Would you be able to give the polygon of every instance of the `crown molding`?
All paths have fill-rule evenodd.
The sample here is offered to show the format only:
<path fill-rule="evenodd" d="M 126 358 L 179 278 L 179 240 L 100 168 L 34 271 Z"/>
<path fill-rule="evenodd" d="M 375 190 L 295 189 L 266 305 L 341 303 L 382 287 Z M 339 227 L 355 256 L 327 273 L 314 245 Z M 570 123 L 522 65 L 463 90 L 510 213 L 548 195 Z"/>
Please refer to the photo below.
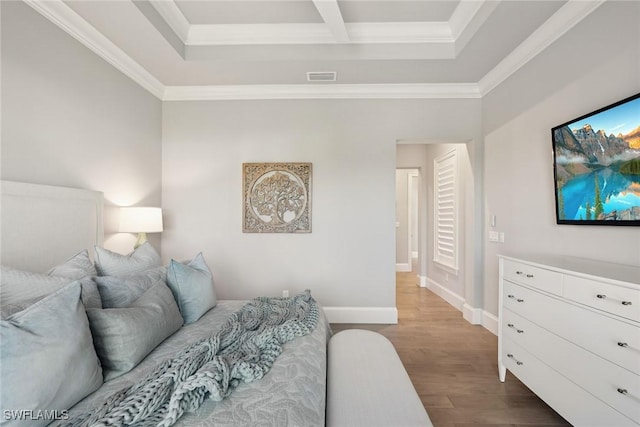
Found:
<path fill-rule="evenodd" d="M 481 79 L 478 84 L 482 96 L 487 94 L 539 54 L 605 2 L 606 0 L 587 1 L 583 0 L 570 0 L 564 5 L 517 47 Z"/>
<path fill-rule="evenodd" d="M 350 40 L 337 0 L 313 0 L 314 5 L 325 23 L 329 28 L 336 43 L 348 43 Z"/>
<path fill-rule="evenodd" d="M 304 84 L 302 85 L 235 85 L 213 86 L 166 86 L 163 101 L 224 100 L 256 100 L 299 99 L 424 99 L 481 98 L 477 84 L 328 84 L 314 85 Z"/>
<path fill-rule="evenodd" d="M 485 4 L 486 0 L 461 0 L 451 16 L 448 23 L 452 36 L 455 38 L 459 37 L 471 23 L 476 15 Z M 496 4 L 500 2 L 496 2 Z"/>
<path fill-rule="evenodd" d="M 106 37 L 60 0 L 23 0 L 31 7 L 106 61 L 129 77 L 145 89 L 160 99 L 164 92 L 164 85 L 150 73 Z"/>
<path fill-rule="evenodd" d="M 175 2 L 176 1 L 158 0 L 148 0 L 150 4 L 151 4 L 170 27 L 185 45 L 189 37 L 190 24 L 186 18 L 182 13 Z"/>
<path fill-rule="evenodd" d="M 499 5 L 502 0 L 490 1 L 486 1 L 462 0 L 457 7 L 449 21 L 453 39 L 455 40 L 455 57 L 459 55 L 476 33 Z"/>
<path fill-rule="evenodd" d="M 74 11 L 61 0 L 22 0 L 31 7 L 158 98 L 167 101 L 190 100 L 324 99 L 414 99 L 479 98 L 487 94 L 600 6 L 607 0 L 570 0 L 564 5 L 539 28 L 477 83 L 447 84 L 357 84 L 281 85 L 178 86 L 166 86 Z M 441 38 L 446 38 L 447 29 L 438 29 Z"/>
<path fill-rule="evenodd" d="M 314 3 L 325 23 L 241 24 L 190 24 L 173 0 L 148 0 L 186 46 L 249 45 L 281 44 L 390 43 L 455 43 L 457 36 L 468 27 L 486 2 L 485 0 L 463 0 L 454 12 L 455 22 L 406 22 L 384 23 L 343 23 L 336 0 L 315 0 Z M 454 36 L 452 25 L 457 28 Z"/>

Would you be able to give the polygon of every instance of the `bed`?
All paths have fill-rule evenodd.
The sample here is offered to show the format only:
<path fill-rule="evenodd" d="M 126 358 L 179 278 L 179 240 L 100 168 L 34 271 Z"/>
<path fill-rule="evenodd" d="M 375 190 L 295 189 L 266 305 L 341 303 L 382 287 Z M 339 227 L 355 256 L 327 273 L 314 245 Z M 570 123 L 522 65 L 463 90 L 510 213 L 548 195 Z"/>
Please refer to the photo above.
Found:
<path fill-rule="evenodd" d="M 159 365 L 174 366 L 175 362 L 168 362 L 212 336 L 219 336 L 247 305 L 247 301 L 215 301 L 212 308 L 200 307 L 196 317 L 188 304 L 200 304 L 204 298 L 189 299 L 180 294 L 180 284 L 206 273 L 204 259 L 199 253 L 188 263 L 172 263 L 152 268 L 113 274 L 121 264 L 111 265 L 107 262 L 119 256 L 101 248 L 103 242 L 102 219 L 103 204 L 101 192 L 2 181 L 2 301 L 2 419 L 2 425 L 78 425 L 87 424 L 87 418 L 113 396 L 155 374 Z M 269 362 L 269 368 L 261 379 L 239 383 L 228 396 L 218 402 L 207 398 L 202 405 L 180 417 L 174 426 L 325 426 L 328 324 L 320 307 L 313 327 L 282 343 L 282 353 Z M 137 316 L 148 307 L 135 304 L 156 289 L 158 295 L 172 295 L 181 321 L 171 322 L 175 309 L 142 331 L 142 341 L 166 326 L 172 331 L 132 366 L 122 368 L 101 357 L 101 347 L 113 344 L 111 335 L 102 336 L 98 325 L 105 313 L 127 311 Z M 56 337 L 63 327 L 56 326 L 48 303 L 63 298 L 73 302 L 62 315 L 86 319 L 90 327 L 81 333 Z M 23 324 L 40 309 L 49 315 L 47 322 L 39 321 L 49 341 L 32 343 L 16 338 L 26 328 Z M 74 375 L 50 373 L 71 347 L 84 343 L 81 359 L 61 365 Z M 268 305 L 291 306 L 309 298 L 308 294 L 289 298 L 257 298 L 251 307 Z M 127 302 L 108 297 L 113 282 L 125 287 Z M 77 269 L 79 264 L 85 275 L 65 282 L 70 265 Z M 90 358 L 93 351 L 98 357 L 101 372 L 84 360 Z M 131 289 L 145 280 L 152 283 L 130 295 Z M 84 382 L 91 383 L 82 391 L 67 391 Z M 53 400 L 38 396 L 49 386 Z M 28 359 L 31 367 L 9 370 Z M 37 281 L 55 281 L 51 290 Z M 135 256 L 124 259 L 124 264 L 140 260 Z M 39 387 L 36 379 L 41 376 L 46 383 Z M 145 277 L 132 285 L 131 277 Z M 66 405 L 59 403 L 61 395 L 67 401 Z M 16 291 L 16 282 L 24 286 Z M 181 276 L 185 268 L 189 274 Z"/>

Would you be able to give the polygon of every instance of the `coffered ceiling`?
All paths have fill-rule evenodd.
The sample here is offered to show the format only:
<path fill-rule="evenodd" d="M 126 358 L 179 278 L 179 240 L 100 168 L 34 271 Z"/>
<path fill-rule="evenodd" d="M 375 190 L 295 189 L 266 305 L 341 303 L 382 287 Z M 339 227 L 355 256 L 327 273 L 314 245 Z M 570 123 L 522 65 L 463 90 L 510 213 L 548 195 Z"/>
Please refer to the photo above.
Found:
<path fill-rule="evenodd" d="M 24 0 L 31 6 L 161 99 L 364 98 L 481 97 L 598 7 L 605 0 L 501 0 L 207 0 Z M 321 81 L 309 81 L 308 73 L 321 73 Z M 324 80 L 335 73 L 335 81 Z"/>

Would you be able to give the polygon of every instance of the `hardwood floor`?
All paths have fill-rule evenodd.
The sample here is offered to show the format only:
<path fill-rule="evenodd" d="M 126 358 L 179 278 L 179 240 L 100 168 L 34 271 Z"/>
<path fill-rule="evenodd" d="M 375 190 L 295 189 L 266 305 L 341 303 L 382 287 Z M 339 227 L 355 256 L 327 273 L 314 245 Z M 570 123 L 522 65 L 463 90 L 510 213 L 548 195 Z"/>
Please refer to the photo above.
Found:
<path fill-rule="evenodd" d="M 417 278 L 414 273 L 397 273 L 397 305 L 399 313 L 398 325 L 331 324 L 333 332 L 353 328 L 374 330 L 387 337 L 394 345 L 435 427 L 496 426 L 565 426 L 571 425 L 548 406 L 509 372 L 505 383 L 499 383 L 497 368 L 497 337 L 482 327 L 472 325 L 463 319 L 461 313 L 427 289 L 417 287 Z"/>

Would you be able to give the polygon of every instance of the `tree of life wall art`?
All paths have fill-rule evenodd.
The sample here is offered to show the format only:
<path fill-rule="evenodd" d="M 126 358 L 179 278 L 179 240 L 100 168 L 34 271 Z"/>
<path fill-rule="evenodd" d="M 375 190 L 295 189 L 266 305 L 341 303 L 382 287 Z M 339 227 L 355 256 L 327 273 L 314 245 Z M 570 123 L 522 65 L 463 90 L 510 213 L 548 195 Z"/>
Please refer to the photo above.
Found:
<path fill-rule="evenodd" d="M 311 233 L 311 193 L 312 163 L 243 163 L 243 233 Z"/>

